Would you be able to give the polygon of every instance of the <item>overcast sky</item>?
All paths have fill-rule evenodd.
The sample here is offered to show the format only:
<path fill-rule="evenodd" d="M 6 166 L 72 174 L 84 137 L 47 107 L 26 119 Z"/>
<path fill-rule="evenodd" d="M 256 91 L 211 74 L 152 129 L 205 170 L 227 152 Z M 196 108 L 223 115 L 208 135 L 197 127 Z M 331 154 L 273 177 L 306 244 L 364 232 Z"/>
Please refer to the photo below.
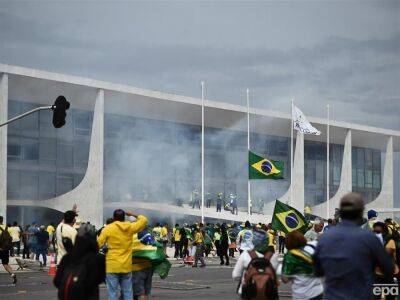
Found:
<path fill-rule="evenodd" d="M 292 97 L 307 115 L 323 117 L 327 102 L 332 105 L 335 119 L 389 128 L 400 129 L 400 1 L 312 1 L 208 2 L 202 1 L 86 2 L 0 1 L 0 62 L 83 76 L 167 92 L 199 97 L 201 80 L 206 81 L 206 97 L 214 100 L 245 104 L 245 88 L 251 88 L 252 106 L 289 112 Z"/>

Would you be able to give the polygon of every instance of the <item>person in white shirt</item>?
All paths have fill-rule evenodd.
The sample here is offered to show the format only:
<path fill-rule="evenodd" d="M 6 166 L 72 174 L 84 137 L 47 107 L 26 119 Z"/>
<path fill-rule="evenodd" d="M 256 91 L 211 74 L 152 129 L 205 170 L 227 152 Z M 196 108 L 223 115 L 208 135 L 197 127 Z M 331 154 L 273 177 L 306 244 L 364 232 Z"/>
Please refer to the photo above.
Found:
<path fill-rule="evenodd" d="M 239 232 L 236 241 L 237 247 L 241 253 L 244 251 L 252 250 L 254 248 L 253 241 L 253 233 L 250 222 L 246 220 L 245 224 L 244 229 Z"/>
<path fill-rule="evenodd" d="M 242 283 L 244 274 L 248 266 L 252 259 L 249 253 L 250 250 L 255 250 L 257 256 L 261 258 L 262 257 L 269 259 L 272 266 L 276 271 L 279 263 L 278 260 L 278 256 L 272 252 L 270 252 L 270 248 L 268 246 L 268 234 L 264 231 L 256 231 L 255 233 L 257 237 L 251 242 L 254 243 L 254 248 L 242 252 L 237 261 L 233 270 L 232 275 L 232 279 L 240 281 L 238 289 L 238 293 L 241 294 L 242 292 Z"/>
<path fill-rule="evenodd" d="M 74 228 L 75 219 L 77 215 L 75 211 L 69 210 L 64 213 L 64 218 L 62 222 L 58 225 L 56 230 L 57 248 L 57 265 L 59 264 L 62 258 L 70 249 L 67 249 L 74 245 L 76 236 L 78 231 Z"/>

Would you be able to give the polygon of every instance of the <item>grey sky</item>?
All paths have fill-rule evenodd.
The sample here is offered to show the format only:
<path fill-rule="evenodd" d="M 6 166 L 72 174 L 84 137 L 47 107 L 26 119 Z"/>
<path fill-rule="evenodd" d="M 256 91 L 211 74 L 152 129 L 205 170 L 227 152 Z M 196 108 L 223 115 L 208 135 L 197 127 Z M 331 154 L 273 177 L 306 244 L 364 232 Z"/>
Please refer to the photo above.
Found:
<path fill-rule="evenodd" d="M 252 106 L 289 111 L 291 97 L 308 115 L 323 116 L 327 102 L 333 106 L 333 117 L 337 119 L 400 130 L 400 1 L 323 1 L 197 2 L 193 1 L 125 2 L 51 2 L 37 1 L 23 2 L 2 0 L 0 4 L 0 62 L 84 76 L 146 88 L 198 97 L 200 93 L 200 80 L 206 81 L 206 98 L 235 103 L 245 103 L 245 87 L 251 88 Z"/>

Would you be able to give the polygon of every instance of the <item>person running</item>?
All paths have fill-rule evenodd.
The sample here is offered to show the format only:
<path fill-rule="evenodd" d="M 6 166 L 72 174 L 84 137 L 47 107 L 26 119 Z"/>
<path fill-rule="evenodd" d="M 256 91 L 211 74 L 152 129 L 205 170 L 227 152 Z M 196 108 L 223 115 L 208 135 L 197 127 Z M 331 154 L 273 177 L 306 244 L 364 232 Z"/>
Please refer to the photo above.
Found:
<path fill-rule="evenodd" d="M 180 228 L 179 233 L 180 231 L 181 241 L 180 239 L 181 249 L 181 255 L 180 257 L 185 259 L 185 258 L 189 256 L 189 240 L 187 236 L 187 230 L 185 229 L 185 225 L 184 227 Z"/>
<path fill-rule="evenodd" d="M 167 224 L 163 223 L 165 224 L 161 227 L 160 234 L 160 238 L 163 248 L 164 253 L 168 259 L 167 253 L 168 235 L 168 231 Z"/>
<path fill-rule="evenodd" d="M 14 248 L 18 249 L 17 250 L 17 256 L 21 255 L 20 254 L 20 248 L 21 234 L 21 230 L 16 221 L 13 224 L 13 226 L 9 227 L 8 230 L 12 238 L 12 247 L 10 251 L 10 256 L 13 257 L 14 255 Z"/>
<path fill-rule="evenodd" d="M 30 258 L 31 260 L 35 259 L 35 256 L 37 252 L 36 250 L 37 242 L 36 233 L 38 232 L 38 228 L 36 223 L 33 223 L 28 229 L 28 246 L 30 250 Z"/>
<path fill-rule="evenodd" d="M 13 285 L 17 283 L 17 277 L 16 275 L 9 264 L 9 253 L 10 249 L 12 246 L 12 239 L 8 231 L 7 225 L 3 225 L 3 216 L 0 216 L 0 259 L 2 264 L 4 268 L 9 274 L 11 277 Z"/>
<path fill-rule="evenodd" d="M 322 299 L 323 293 L 323 287 L 321 279 L 314 276 L 313 258 L 312 258 L 315 252 L 316 241 L 310 242 L 307 245 L 307 240 L 301 232 L 297 231 L 291 231 L 286 238 L 286 247 L 288 252 L 284 255 L 281 280 L 285 283 L 291 282 L 292 299 L 298 300 L 309 299 L 318 300 Z"/>
<path fill-rule="evenodd" d="M 371 299 L 373 296 L 372 291 L 374 279 L 374 269 L 378 266 L 384 275 L 388 277 L 393 276 L 393 271 L 394 267 L 390 257 L 385 251 L 381 243 L 371 231 L 365 230 L 360 227 L 362 220 L 364 208 L 364 202 L 362 196 L 356 193 L 350 193 L 341 198 L 339 212 L 342 220 L 339 225 L 331 229 L 319 238 L 314 258 L 316 276 L 325 277 L 325 297 L 328 299 Z"/>
<path fill-rule="evenodd" d="M 75 242 L 75 239 L 77 234 L 77 230 L 73 226 L 75 222 L 75 219 L 77 215 L 74 210 L 69 210 L 64 213 L 64 217 L 62 222 L 58 225 L 56 230 L 57 248 L 57 265 L 59 264 L 62 258 L 67 252 L 71 250 Z"/>
<path fill-rule="evenodd" d="M 119 295 L 118 288 L 121 287 L 121 295 L 123 300 L 130 300 L 133 298 L 132 285 L 132 249 L 133 235 L 141 231 L 146 228 L 148 222 L 146 217 L 142 215 L 138 215 L 128 211 L 126 212 L 121 209 L 116 209 L 113 214 L 113 222 L 105 227 L 98 238 L 98 245 L 101 249 L 107 242 L 108 248 L 106 256 L 106 283 L 110 300 L 115 300 L 119 299 Z M 129 222 L 125 221 L 125 216 L 132 216 L 136 218 L 136 222 Z"/>
<path fill-rule="evenodd" d="M 50 240 L 53 247 L 53 251 L 55 252 L 56 251 L 55 242 L 56 240 L 54 235 L 55 231 L 55 227 L 53 223 L 51 223 L 47 226 L 46 231 L 48 232 L 49 236 L 49 240 Z"/>

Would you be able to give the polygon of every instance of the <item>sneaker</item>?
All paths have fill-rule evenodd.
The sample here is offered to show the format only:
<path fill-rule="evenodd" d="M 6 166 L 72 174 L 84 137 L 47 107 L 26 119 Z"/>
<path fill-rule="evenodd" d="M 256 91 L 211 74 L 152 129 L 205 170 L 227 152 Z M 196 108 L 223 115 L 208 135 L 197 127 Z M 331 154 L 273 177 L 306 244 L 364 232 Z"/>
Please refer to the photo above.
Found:
<path fill-rule="evenodd" d="M 225 265 L 228 266 L 231 264 L 228 262 L 226 262 Z"/>
<path fill-rule="evenodd" d="M 196 268 L 197 268 L 197 265 L 194 265 L 191 267 Z"/>
<path fill-rule="evenodd" d="M 17 276 L 14 274 L 11 275 L 12 280 L 12 284 L 14 284 L 14 286 L 17 282 Z"/>
<path fill-rule="evenodd" d="M 204 264 L 199 266 L 201 267 L 199 268 L 205 268 L 207 266 Z"/>

